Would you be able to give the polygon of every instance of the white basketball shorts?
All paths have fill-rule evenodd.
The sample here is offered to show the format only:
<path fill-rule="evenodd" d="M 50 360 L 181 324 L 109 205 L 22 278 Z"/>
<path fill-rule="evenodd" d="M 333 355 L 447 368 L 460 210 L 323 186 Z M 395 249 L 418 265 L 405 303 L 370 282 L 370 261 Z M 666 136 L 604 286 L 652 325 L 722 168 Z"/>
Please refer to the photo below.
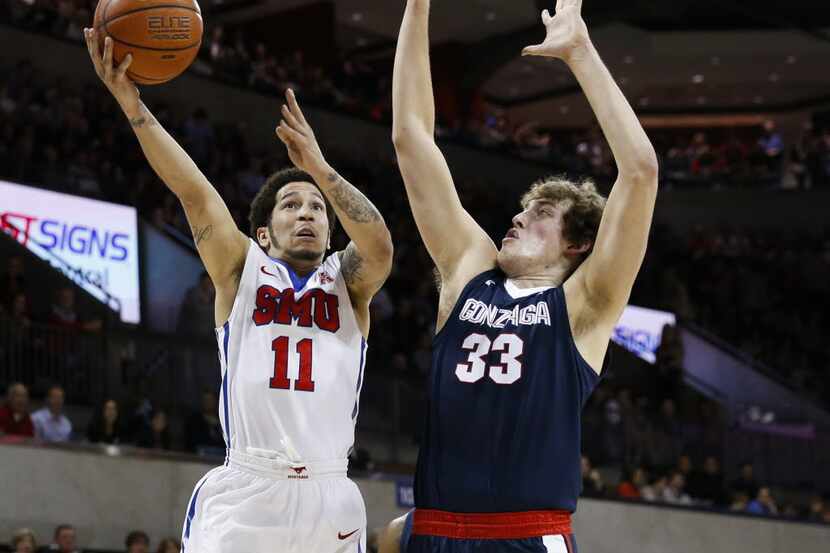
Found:
<path fill-rule="evenodd" d="M 290 463 L 275 457 L 262 456 L 264 452 L 249 449 L 246 453 L 230 451 L 226 464 L 210 471 L 197 483 L 188 505 L 182 535 L 182 553 L 364 553 L 366 549 L 366 514 L 364 501 L 357 485 L 346 477 L 347 459 L 318 463 Z"/>

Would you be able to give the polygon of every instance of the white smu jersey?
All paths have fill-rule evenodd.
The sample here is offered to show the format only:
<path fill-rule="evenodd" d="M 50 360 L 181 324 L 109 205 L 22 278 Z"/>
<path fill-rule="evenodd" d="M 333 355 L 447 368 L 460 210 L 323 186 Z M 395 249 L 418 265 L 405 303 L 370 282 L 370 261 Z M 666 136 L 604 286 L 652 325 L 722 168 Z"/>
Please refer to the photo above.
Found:
<path fill-rule="evenodd" d="M 300 277 L 284 262 L 270 257 L 252 239 L 229 320 L 217 332 L 222 375 L 219 413 L 227 447 L 244 452 L 250 448 L 277 452 L 291 461 L 314 461 L 346 459 L 352 446 L 367 343 L 358 326 L 337 254 L 330 255 L 317 270 L 305 277 Z"/>

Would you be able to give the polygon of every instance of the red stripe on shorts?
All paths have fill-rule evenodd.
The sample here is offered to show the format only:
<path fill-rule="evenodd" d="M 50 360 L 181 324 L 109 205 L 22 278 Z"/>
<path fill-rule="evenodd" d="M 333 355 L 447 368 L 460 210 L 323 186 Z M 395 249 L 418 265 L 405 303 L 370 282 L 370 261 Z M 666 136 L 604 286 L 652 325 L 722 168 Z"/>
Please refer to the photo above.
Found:
<path fill-rule="evenodd" d="M 571 535 L 571 514 L 566 511 L 535 511 L 504 513 L 454 513 L 436 510 L 416 509 L 413 516 L 413 535 L 422 535 L 466 539 L 520 539 L 556 535 Z"/>

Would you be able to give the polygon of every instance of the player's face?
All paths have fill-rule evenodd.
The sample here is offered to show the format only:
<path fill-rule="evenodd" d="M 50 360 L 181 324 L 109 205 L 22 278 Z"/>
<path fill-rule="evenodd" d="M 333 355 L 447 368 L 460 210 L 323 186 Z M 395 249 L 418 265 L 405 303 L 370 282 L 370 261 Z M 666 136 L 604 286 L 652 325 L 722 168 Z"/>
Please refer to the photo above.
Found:
<path fill-rule="evenodd" d="M 278 256 L 306 260 L 316 260 L 323 256 L 328 246 L 328 235 L 329 223 L 324 199 L 318 188 L 310 183 L 304 182 L 288 183 L 278 191 L 269 231 L 271 242 L 270 251 Z"/>
<path fill-rule="evenodd" d="M 509 276 L 513 277 L 543 272 L 562 262 L 568 246 L 562 235 L 562 220 L 565 210 L 562 206 L 546 200 L 533 200 L 527 205 L 526 209 L 513 218 L 513 224 L 503 239 L 498 258 L 499 267 Z"/>

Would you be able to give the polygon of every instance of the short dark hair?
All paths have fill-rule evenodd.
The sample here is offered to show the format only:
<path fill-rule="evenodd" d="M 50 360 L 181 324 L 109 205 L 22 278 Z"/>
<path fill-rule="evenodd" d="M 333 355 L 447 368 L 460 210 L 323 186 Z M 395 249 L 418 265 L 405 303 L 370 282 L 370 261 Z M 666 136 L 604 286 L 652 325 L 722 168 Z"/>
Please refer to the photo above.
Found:
<path fill-rule="evenodd" d="M 69 524 L 60 524 L 55 528 L 54 533 L 54 539 L 57 539 L 60 534 L 63 530 L 75 530 L 74 526 L 73 526 Z"/>
<path fill-rule="evenodd" d="M 140 541 L 142 541 L 149 545 L 150 540 L 148 535 L 144 532 L 140 530 L 135 530 L 128 533 L 125 540 L 125 546 L 128 548 Z"/>
<path fill-rule="evenodd" d="M 275 204 L 278 191 L 286 185 L 293 182 L 307 182 L 320 189 L 311 175 L 304 171 L 293 167 L 289 167 L 272 174 L 262 186 L 252 201 L 249 214 L 250 236 L 256 240 L 257 229 L 269 226 Z M 337 221 L 336 213 L 323 193 L 329 225 L 329 238 L 333 234 Z"/>

